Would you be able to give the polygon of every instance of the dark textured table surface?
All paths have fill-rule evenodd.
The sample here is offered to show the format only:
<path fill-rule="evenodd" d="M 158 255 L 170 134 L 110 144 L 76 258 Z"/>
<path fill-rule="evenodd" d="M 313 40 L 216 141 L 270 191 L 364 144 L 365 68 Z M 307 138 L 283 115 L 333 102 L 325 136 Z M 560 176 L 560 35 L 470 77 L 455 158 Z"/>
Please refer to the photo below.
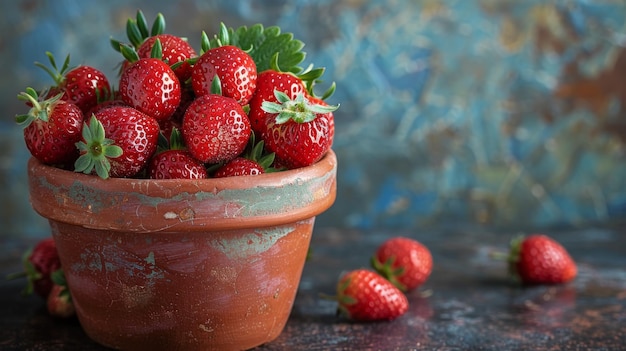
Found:
<path fill-rule="evenodd" d="M 580 350 L 626 350 L 626 224 L 614 224 L 609 226 L 544 230 L 549 235 L 560 241 L 570 252 L 578 264 L 579 274 L 574 282 L 560 286 L 519 287 L 507 279 L 505 263 L 491 260 L 490 252 L 507 248 L 509 239 L 521 232 L 484 228 L 422 228 L 418 232 L 378 231 L 353 231 L 315 228 L 311 258 L 306 264 L 296 302 L 286 328 L 278 339 L 257 349 L 262 350 Z M 353 323 L 335 317 L 335 303 L 319 298 L 320 293 L 333 294 L 336 279 L 342 271 L 366 266 L 373 251 L 385 238 L 392 235 L 412 236 L 431 248 L 435 264 L 431 278 L 420 290 L 409 293 L 410 308 L 406 314 L 393 322 Z M 42 301 L 35 297 L 21 297 L 22 281 L 5 281 L 0 281 L 0 350 L 106 350 L 86 337 L 76 319 L 59 321 L 47 316 Z M 0 251 L 0 272 L 3 276 L 20 269 L 20 256 L 34 241 L 3 239 Z"/>

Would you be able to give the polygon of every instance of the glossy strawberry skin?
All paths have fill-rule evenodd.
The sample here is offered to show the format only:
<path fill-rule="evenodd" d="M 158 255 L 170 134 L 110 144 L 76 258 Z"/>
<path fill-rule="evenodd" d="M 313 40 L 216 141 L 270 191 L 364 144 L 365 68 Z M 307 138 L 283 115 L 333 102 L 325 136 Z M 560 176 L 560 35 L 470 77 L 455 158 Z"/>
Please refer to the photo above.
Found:
<path fill-rule="evenodd" d="M 512 247 L 512 253 L 514 264 L 514 273 L 516 273 L 524 284 L 559 284 L 568 282 L 575 278 L 577 274 L 577 267 L 575 262 L 563 246 L 548 236 L 540 234 L 535 234 L 522 239 L 518 247 Z"/>
<path fill-rule="evenodd" d="M 383 277 L 372 271 L 364 269 L 358 269 L 346 273 L 341 277 L 337 286 L 337 299 L 339 303 L 339 311 L 351 320 L 358 321 L 369 321 L 392 320 L 404 314 L 408 309 L 408 301 L 405 295 L 398 289 Z"/>
<path fill-rule="evenodd" d="M 299 78 L 294 75 L 289 73 L 279 72 L 272 70 L 266 70 L 259 74 L 257 80 L 257 88 L 249 103 L 250 107 L 249 116 L 252 128 L 257 135 L 262 135 L 266 128 L 268 118 L 275 118 L 275 115 L 263 111 L 262 107 L 262 103 L 266 101 L 273 102 L 277 101 L 274 92 L 276 90 L 283 92 L 293 99 L 299 94 L 307 93 L 304 83 Z"/>
<path fill-rule="evenodd" d="M 216 170 L 213 177 L 218 178 L 234 176 L 255 175 L 266 173 L 264 169 L 259 163 L 252 160 L 241 157 L 237 157 Z"/>
<path fill-rule="evenodd" d="M 54 284 L 51 278 L 51 274 L 61 268 L 61 264 L 60 260 L 54 239 L 50 237 L 41 240 L 35 245 L 31 253 L 26 258 L 25 265 L 31 265 L 36 273 L 36 276 L 29 275 L 28 278 L 33 287 L 33 291 L 38 295 L 44 298 L 47 298 Z M 28 268 L 25 268 L 27 272 L 32 271 Z"/>
<path fill-rule="evenodd" d="M 61 77 L 58 86 L 51 88 L 45 98 L 49 98 L 61 92 L 63 93 L 62 100 L 70 102 L 74 104 L 80 108 L 84 115 L 88 113 L 87 112 L 101 101 L 105 99 L 110 95 L 111 89 L 108 79 L 103 72 L 93 67 L 85 65 L 81 65 L 70 70 Z"/>
<path fill-rule="evenodd" d="M 266 149 L 270 152 L 274 152 L 276 156 L 277 162 L 291 169 L 309 166 L 320 160 L 332 146 L 334 133 L 334 116 L 332 112 L 318 115 L 313 121 L 300 123 L 292 120 L 279 124 L 271 117 L 266 120 L 265 130 L 260 136 L 264 140 Z"/>
<path fill-rule="evenodd" d="M 189 105 L 183 118 L 182 133 L 186 146 L 192 156 L 204 163 L 213 163 L 226 162 L 240 155 L 247 145 L 251 132 L 249 119 L 239 104 L 234 99 L 219 95 L 209 94 L 197 98 Z"/>
<path fill-rule="evenodd" d="M 83 120 L 83 114 L 78 106 L 66 101 L 60 100 L 48 106 L 48 121 L 37 119 L 24 128 L 23 132 L 26 145 L 32 156 L 33 156 L 43 163 L 54 165 L 64 165 L 71 164 L 78 156 L 78 150 L 75 145 L 81 138 L 81 132 Z"/>
<path fill-rule="evenodd" d="M 210 93 L 213 80 L 216 74 L 221 81 L 222 95 L 233 98 L 242 106 L 247 104 L 255 91 L 257 84 L 257 76 L 256 65 L 251 56 L 239 48 L 231 45 L 227 45 L 213 48 L 202 54 L 193 67 L 192 72 L 192 86 L 196 96 L 201 96 Z"/>
<path fill-rule="evenodd" d="M 185 150 L 166 150 L 155 155 L 150 162 L 148 168 L 148 174 L 150 179 L 204 179 L 208 177 L 206 169 L 203 164 L 194 158 Z"/>
<path fill-rule="evenodd" d="M 137 50 L 137 53 L 140 58 L 151 58 L 151 51 L 157 39 L 160 41 L 162 49 L 162 55 L 161 59 L 171 66 L 176 63 L 184 61 L 197 56 L 195 49 L 185 40 L 183 38 L 170 34 L 159 34 L 148 38 L 143 42 Z M 191 77 L 192 67 L 188 62 L 185 62 L 178 67 L 174 71 L 180 82 L 184 82 Z"/>
<path fill-rule="evenodd" d="M 380 245 L 373 258 L 375 268 L 402 291 L 410 291 L 420 286 L 426 282 L 432 271 L 433 263 L 432 256 L 429 249 L 419 242 L 413 239 L 404 237 L 394 237 L 387 240 Z"/>
<path fill-rule="evenodd" d="M 153 58 L 142 58 L 132 64 L 122 72 L 119 83 L 119 93 L 122 100 L 130 106 L 158 120 L 163 120 L 168 118 L 175 112 L 179 105 L 181 100 L 181 85 L 175 73 L 166 63 L 159 59 Z"/>
<path fill-rule="evenodd" d="M 116 158 L 110 159 L 111 166 L 110 177 L 132 177 L 138 174 L 142 170 L 156 150 L 160 127 L 158 122 L 153 118 L 131 107 L 121 106 L 115 106 L 101 110 L 95 114 L 96 118 L 101 122 L 105 130 L 106 137 L 113 140 L 115 144 L 122 148 L 123 152 L 122 156 Z"/>

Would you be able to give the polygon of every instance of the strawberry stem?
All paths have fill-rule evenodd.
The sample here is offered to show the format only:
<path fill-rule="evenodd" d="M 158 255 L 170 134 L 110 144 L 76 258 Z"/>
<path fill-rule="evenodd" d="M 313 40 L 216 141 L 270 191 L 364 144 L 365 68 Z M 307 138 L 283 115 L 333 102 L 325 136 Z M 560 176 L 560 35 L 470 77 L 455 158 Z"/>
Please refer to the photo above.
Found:
<path fill-rule="evenodd" d="M 38 120 L 45 122 L 49 121 L 49 116 L 51 112 L 51 108 L 56 102 L 60 100 L 64 93 L 60 93 L 40 103 L 38 93 L 32 88 L 28 87 L 25 92 L 18 93 L 18 99 L 33 105 L 27 114 L 16 115 L 15 119 L 16 123 L 24 128 L 28 127 L 33 121 Z"/>

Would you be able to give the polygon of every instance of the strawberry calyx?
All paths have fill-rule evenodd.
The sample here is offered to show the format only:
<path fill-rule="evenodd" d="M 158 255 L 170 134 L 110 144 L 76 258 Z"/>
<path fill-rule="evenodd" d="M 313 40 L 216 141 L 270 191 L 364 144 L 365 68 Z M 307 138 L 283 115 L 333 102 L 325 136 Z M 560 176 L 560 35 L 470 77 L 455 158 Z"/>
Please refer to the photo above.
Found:
<path fill-rule="evenodd" d="M 267 174 L 278 170 L 272 167 L 275 157 L 275 153 L 265 153 L 264 140 L 255 141 L 255 133 L 252 131 L 246 151 L 244 151 L 243 157 L 255 162 L 259 164 Z"/>
<path fill-rule="evenodd" d="M 395 286 L 400 290 L 404 292 L 408 292 L 408 288 L 402 283 L 398 279 L 399 276 L 404 275 L 405 271 L 404 267 L 400 267 L 394 268 L 393 265 L 395 261 L 395 256 L 390 256 L 385 262 L 381 262 L 374 254 L 371 259 L 371 266 L 381 275 Z"/>
<path fill-rule="evenodd" d="M 518 270 L 516 266 L 520 258 L 521 246 L 525 238 L 522 234 L 513 238 L 510 243 L 509 248 L 509 252 L 506 258 L 508 265 L 508 272 L 512 277 L 519 278 Z"/>
<path fill-rule="evenodd" d="M 43 101 L 39 101 L 39 95 L 33 88 L 29 87 L 19 94 L 18 95 L 18 99 L 32 106 L 27 114 L 16 115 L 15 119 L 16 123 L 25 128 L 36 120 L 40 120 L 44 122 L 48 122 L 52 108 L 62 97 L 64 93 L 60 93 L 50 98 Z"/>
<path fill-rule="evenodd" d="M 349 318 L 351 317 L 349 306 L 357 304 L 358 300 L 354 297 L 346 293 L 352 282 L 352 279 L 349 277 L 338 283 L 337 290 L 337 295 L 329 295 L 322 293 L 319 294 L 320 297 L 325 300 L 334 301 L 338 303 L 336 314 L 339 316 L 343 316 Z"/>
<path fill-rule="evenodd" d="M 49 61 L 50 67 L 46 66 L 46 65 L 36 61 L 34 65 L 42 69 L 50 75 L 54 81 L 57 87 L 61 86 L 65 80 L 65 76 L 70 70 L 74 68 L 69 66 L 70 62 L 70 55 L 68 54 L 65 59 L 63 64 L 60 69 L 57 66 L 54 56 L 50 51 L 46 51 L 46 55 Z"/>
<path fill-rule="evenodd" d="M 147 21 L 142 11 L 138 9 L 135 19 L 131 18 L 128 19 L 126 25 L 126 33 L 131 46 L 135 49 L 139 48 L 144 41 L 149 37 L 158 35 L 164 33 L 165 27 L 166 25 L 164 16 L 160 13 L 158 13 L 149 30 Z M 115 39 L 111 38 L 110 43 L 114 50 L 121 52 L 121 46 L 125 44 Z"/>
<path fill-rule="evenodd" d="M 89 123 L 85 122 L 82 129 L 82 133 L 83 141 L 75 143 L 81 154 L 74 164 L 75 172 L 81 172 L 87 174 L 91 174 L 95 168 L 97 175 L 103 179 L 108 179 L 111 167 L 109 158 L 115 158 L 121 156 L 123 152 L 122 148 L 114 144 L 113 140 L 106 138 L 104 128 L 101 122 L 92 114 Z"/>
<path fill-rule="evenodd" d="M 53 283 L 62 287 L 63 288 L 59 296 L 60 297 L 67 299 L 68 302 L 71 302 L 71 296 L 69 288 L 62 268 L 61 268 L 57 270 L 53 272 L 52 272 L 50 276 Z"/>
<path fill-rule="evenodd" d="M 34 293 L 34 288 L 35 282 L 42 278 L 43 276 L 29 259 L 33 252 L 32 247 L 22 255 L 22 261 L 23 271 L 9 274 L 6 277 L 7 280 L 12 280 L 22 278 L 26 278 L 27 282 L 26 286 L 22 291 L 22 295 L 30 295 Z"/>
<path fill-rule="evenodd" d="M 274 94 L 278 102 L 264 101 L 261 106 L 262 110 L 268 113 L 277 114 L 275 121 L 278 124 L 282 124 L 292 120 L 297 123 L 305 123 L 313 121 L 317 116 L 319 114 L 324 114 L 332 112 L 336 110 L 339 106 L 315 104 L 306 99 L 303 93 L 298 94 L 293 100 L 286 94 L 278 90 L 274 90 Z"/>
<path fill-rule="evenodd" d="M 184 142 L 184 140 L 180 131 L 175 125 L 170 132 L 169 141 L 162 131 L 159 135 L 157 146 L 157 153 L 169 150 L 186 150 L 187 148 Z"/>

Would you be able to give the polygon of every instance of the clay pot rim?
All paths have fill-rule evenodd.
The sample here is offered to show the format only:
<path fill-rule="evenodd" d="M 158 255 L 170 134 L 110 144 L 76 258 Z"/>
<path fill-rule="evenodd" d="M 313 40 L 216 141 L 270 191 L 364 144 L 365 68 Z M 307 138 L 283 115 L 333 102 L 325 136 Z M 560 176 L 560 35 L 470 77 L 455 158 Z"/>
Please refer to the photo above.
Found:
<path fill-rule="evenodd" d="M 213 185 L 219 189 L 226 188 L 245 188 L 250 186 L 250 184 L 259 185 L 274 185 L 283 183 L 288 179 L 297 178 L 298 174 L 306 177 L 313 173 L 325 173 L 323 165 L 328 165 L 333 168 L 336 163 L 336 155 L 331 148 L 318 162 L 309 166 L 299 168 L 261 174 L 231 177 L 196 179 L 192 180 L 168 179 L 128 178 L 114 178 L 102 179 L 94 174 L 90 175 L 63 169 L 42 163 L 31 156 L 28 162 L 28 168 L 36 168 L 45 169 L 50 177 L 66 177 L 69 175 L 77 181 L 88 183 L 94 186 L 105 183 L 107 187 L 114 185 L 120 189 L 130 184 L 155 183 L 166 187 L 173 188 L 172 185 L 198 184 L 204 188 Z M 231 185 L 231 183 L 238 183 L 242 185 L 235 184 Z"/>
<path fill-rule="evenodd" d="M 137 232 L 170 231 L 186 230 L 193 231 L 208 231 L 253 228 L 278 225 L 307 219 L 322 213 L 334 203 L 336 192 L 336 176 L 337 162 L 335 153 L 330 149 L 320 161 L 310 166 L 278 172 L 249 176 L 187 180 L 166 180 L 119 178 L 102 179 L 94 175 L 81 174 L 46 165 L 31 157 L 28 163 L 28 169 L 31 203 L 36 212 L 48 219 L 96 229 Z M 262 201 L 267 207 L 254 205 Z M 126 212 L 126 217 L 121 218 L 120 211 Z M 155 218 L 144 223 L 142 218 Z"/>

